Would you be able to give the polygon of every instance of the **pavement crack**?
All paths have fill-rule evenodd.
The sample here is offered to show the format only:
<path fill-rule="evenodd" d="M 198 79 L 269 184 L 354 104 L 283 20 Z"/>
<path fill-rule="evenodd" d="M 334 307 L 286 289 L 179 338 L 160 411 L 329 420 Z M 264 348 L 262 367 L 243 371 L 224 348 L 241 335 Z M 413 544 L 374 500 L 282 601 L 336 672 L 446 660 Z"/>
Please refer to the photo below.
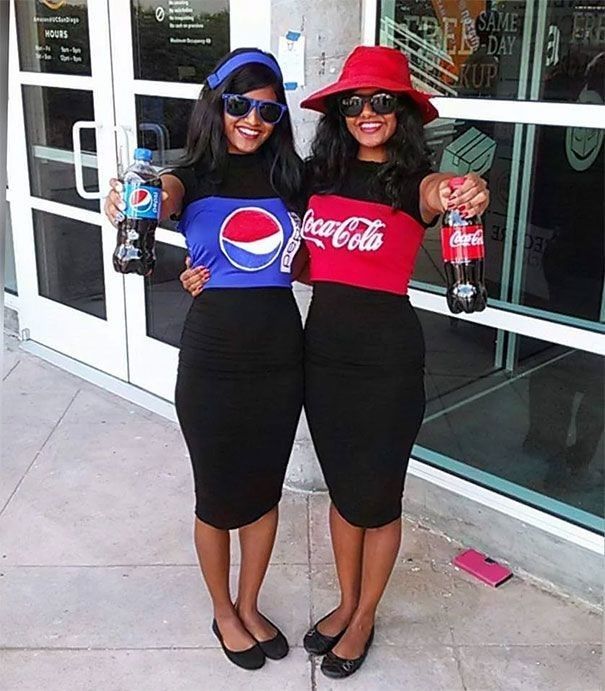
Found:
<path fill-rule="evenodd" d="M 468 691 L 468 688 L 465 682 L 461 661 L 459 647 L 455 645 L 455 640 L 453 627 L 449 626 L 452 643 L 452 650 L 456 664 L 461 684 L 464 691 Z"/>
<path fill-rule="evenodd" d="M 312 618 L 313 606 L 312 599 L 313 595 L 312 582 L 312 541 L 311 518 L 311 509 L 310 505 L 311 499 L 310 493 L 306 498 L 307 530 L 307 562 L 308 566 L 307 571 L 308 577 L 309 599 L 309 628 L 313 623 Z M 308 655 L 308 662 L 310 666 L 310 677 L 311 691 L 316 691 L 317 687 L 316 672 L 316 668 L 314 660 Z"/>
<path fill-rule="evenodd" d="M 24 472 L 13 490 L 0 510 L 0 517 L 1 517 L 18 491 L 29 472 L 45 448 L 48 442 L 55 432 L 65 417 L 80 392 L 79 388 L 74 394 L 66 407 L 36 453 L 34 457 Z"/>
<path fill-rule="evenodd" d="M 20 363 L 20 360 L 18 360 L 15 363 L 3 377 L 3 381 L 6 381 L 9 376 L 13 373 Z"/>

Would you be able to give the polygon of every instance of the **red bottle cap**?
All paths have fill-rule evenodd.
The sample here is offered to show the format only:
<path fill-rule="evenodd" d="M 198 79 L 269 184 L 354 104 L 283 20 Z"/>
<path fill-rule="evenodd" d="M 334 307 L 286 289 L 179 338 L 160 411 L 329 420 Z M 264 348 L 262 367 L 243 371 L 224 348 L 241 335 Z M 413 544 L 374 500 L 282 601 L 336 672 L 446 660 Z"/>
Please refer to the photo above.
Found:
<path fill-rule="evenodd" d="M 457 189 L 463 185 L 465 181 L 465 177 L 454 177 L 449 180 L 449 187 L 453 190 Z"/>

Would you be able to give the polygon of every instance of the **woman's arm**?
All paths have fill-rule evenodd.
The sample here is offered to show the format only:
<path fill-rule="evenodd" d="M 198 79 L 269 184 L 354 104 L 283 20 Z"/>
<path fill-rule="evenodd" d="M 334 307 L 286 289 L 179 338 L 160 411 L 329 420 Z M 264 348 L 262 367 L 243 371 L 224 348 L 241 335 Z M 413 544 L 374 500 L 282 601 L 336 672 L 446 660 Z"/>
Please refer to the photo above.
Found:
<path fill-rule="evenodd" d="M 292 280 L 311 286 L 309 270 L 309 256 L 308 251 L 305 245 L 302 243 L 294 257 L 291 270 Z"/>
<path fill-rule="evenodd" d="M 449 181 L 454 177 L 462 177 L 452 173 L 434 173 L 425 177 L 420 184 L 420 210 L 423 221 L 430 223 L 436 216 L 442 214 L 447 208 L 459 208 L 464 216 L 482 215 L 489 203 L 489 193 L 486 182 L 475 173 L 469 173 L 464 176 L 465 181 L 463 185 L 454 192 L 449 188 Z"/>
<path fill-rule="evenodd" d="M 160 175 L 163 190 L 162 199 L 161 217 L 160 220 L 164 220 L 168 219 L 174 215 L 179 216 L 183 209 L 183 202 L 185 191 L 185 187 L 179 178 L 169 173 Z"/>

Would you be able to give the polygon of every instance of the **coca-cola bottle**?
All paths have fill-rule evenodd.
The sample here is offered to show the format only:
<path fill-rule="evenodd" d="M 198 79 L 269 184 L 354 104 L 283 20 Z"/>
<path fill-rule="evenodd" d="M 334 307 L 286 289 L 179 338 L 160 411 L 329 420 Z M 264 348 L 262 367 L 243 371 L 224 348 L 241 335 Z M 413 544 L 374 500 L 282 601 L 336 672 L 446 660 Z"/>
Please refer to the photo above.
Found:
<path fill-rule="evenodd" d="M 447 285 L 446 299 L 450 311 L 455 314 L 463 312 L 470 313 L 484 310 L 487 303 L 487 293 L 484 283 L 484 236 L 482 222 L 479 215 L 467 218 L 462 215 L 459 209 L 446 210 L 443 216 L 441 233 L 442 253 L 445 269 Z M 465 178 L 456 176 L 448 182 L 453 192 L 464 184 Z"/>

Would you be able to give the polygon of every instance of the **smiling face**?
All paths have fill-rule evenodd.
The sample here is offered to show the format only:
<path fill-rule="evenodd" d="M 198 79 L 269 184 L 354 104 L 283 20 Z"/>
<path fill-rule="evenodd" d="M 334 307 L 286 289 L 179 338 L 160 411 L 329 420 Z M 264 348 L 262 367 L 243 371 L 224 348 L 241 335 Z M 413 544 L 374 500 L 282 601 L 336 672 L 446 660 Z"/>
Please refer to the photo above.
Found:
<path fill-rule="evenodd" d="M 387 160 L 386 144 L 393 135 L 397 127 L 397 117 L 395 113 L 383 115 L 379 115 L 373 111 L 370 104 L 366 102 L 360 115 L 353 117 L 345 117 L 347 129 L 359 144 L 358 159 L 382 162 Z M 362 89 L 354 92 L 354 95 L 367 96 L 382 92 L 376 89 Z"/>
<path fill-rule="evenodd" d="M 250 154 L 256 152 L 270 137 L 274 129 L 274 125 L 266 124 L 259 116 L 257 111 L 254 107 L 246 116 L 240 117 L 229 116 L 226 112 L 223 116 L 224 130 L 228 144 L 228 152 L 236 154 Z M 265 87 L 247 92 L 243 95 L 254 99 L 276 101 L 277 97 L 275 91 L 272 87 Z"/>

